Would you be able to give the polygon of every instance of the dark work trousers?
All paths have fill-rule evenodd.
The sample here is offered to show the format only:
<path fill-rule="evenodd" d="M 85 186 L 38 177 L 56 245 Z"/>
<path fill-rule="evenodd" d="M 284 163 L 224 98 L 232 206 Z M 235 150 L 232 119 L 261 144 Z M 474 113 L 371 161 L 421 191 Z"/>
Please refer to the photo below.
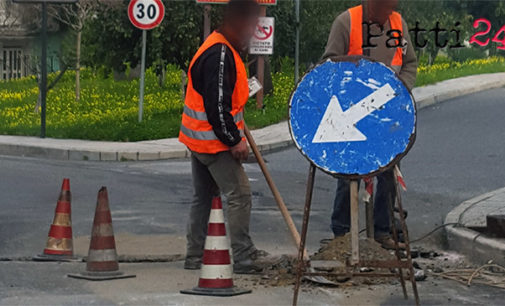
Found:
<path fill-rule="evenodd" d="M 374 207 L 374 230 L 375 238 L 381 238 L 386 236 L 390 236 L 390 218 L 389 205 L 394 208 L 394 202 L 396 198 L 396 188 L 393 168 L 378 175 L 377 177 L 377 186 L 375 194 Z M 336 196 L 334 203 L 334 207 L 332 215 L 331 224 L 332 229 L 335 236 L 340 236 L 346 234 L 350 229 L 350 180 L 340 179 L 338 181 Z"/>
<path fill-rule="evenodd" d="M 203 253 L 212 201 L 215 196 L 219 196 L 221 192 L 227 197 L 227 219 L 234 261 L 236 262 L 248 259 L 250 254 L 256 250 L 249 235 L 249 228 L 252 202 L 251 197 L 251 191 L 248 178 L 241 163 L 232 156 L 230 151 L 213 154 L 203 154 L 192 152 L 191 159 L 194 190 L 194 196 L 187 228 L 187 257 L 202 257 Z"/>

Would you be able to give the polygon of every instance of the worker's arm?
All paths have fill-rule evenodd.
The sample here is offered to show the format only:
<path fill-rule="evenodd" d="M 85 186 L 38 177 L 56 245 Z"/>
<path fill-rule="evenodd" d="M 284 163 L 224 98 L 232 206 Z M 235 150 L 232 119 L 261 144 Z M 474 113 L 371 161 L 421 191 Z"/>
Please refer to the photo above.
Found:
<path fill-rule="evenodd" d="M 192 72 L 192 76 L 194 76 L 193 85 L 196 91 L 203 97 L 205 110 L 207 115 L 207 119 L 218 139 L 226 145 L 232 147 L 240 143 L 242 138 L 237 126 L 231 113 L 232 107 L 232 97 L 236 80 L 236 70 L 233 53 L 225 44 L 218 44 L 206 50 L 193 66 Z"/>
<path fill-rule="evenodd" d="M 328 39 L 326 47 L 322 59 L 324 60 L 335 57 L 347 55 L 349 48 L 350 24 L 350 16 L 348 10 L 338 16 L 333 23 L 331 29 Z"/>
<path fill-rule="evenodd" d="M 407 43 L 406 50 L 404 51 L 402 67 L 399 74 L 401 79 L 402 79 L 409 90 L 410 90 L 414 87 L 416 80 L 418 63 L 417 65 L 417 59 L 414 47 L 411 40 L 408 29 L 408 26 L 404 20 L 402 20 L 403 26 L 404 39 L 405 39 Z"/>

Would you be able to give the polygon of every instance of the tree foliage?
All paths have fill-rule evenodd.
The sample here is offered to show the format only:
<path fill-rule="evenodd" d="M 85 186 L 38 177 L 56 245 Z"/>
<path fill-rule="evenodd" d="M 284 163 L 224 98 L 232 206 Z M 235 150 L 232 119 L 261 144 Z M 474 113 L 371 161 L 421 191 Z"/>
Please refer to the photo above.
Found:
<path fill-rule="evenodd" d="M 133 27 L 129 21 L 126 12 L 129 0 L 119 0 L 110 5 L 103 5 L 85 29 L 83 35 L 83 44 L 85 48 L 84 60 L 86 65 L 95 67 L 104 66 L 119 71 L 124 71 L 128 66 L 136 67 L 140 60 L 141 31 Z M 168 63 L 175 64 L 185 69 L 202 40 L 203 27 L 203 6 L 196 4 L 194 0 L 164 0 L 166 14 L 162 26 L 148 32 L 147 65 L 162 67 Z M 416 26 L 416 22 L 429 31 L 440 21 L 440 27 L 450 30 L 441 36 L 441 40 L 455 34 L 452 29 L 459 30 L 462 42 L 467 41 L 474 31 L 471 22 L 474 18 L 483 17 L 490 19 L 497 31 L 505 19 L 505 1 L 455 0 L 418 0 L 412 1 L 402 0 L 399 9 L 412 30 Z M 318 62 L 323 52 L 332 23 L 337 16 L 348 8 L 362 2 L 358 0 L 301 0 L 301 18 L 300 61 L 306 66 Z M 275 52 L 272 58 L 274 70 L 278 70 L 286 57 L 293 58 L 295 45 L 295 23 L 294 0 L 279 0 L 277 6 L 267 8 L 267 14 L 276 18 Z M 441 50 L 448 55 L 456 54 L 456 50 L 436 47 L 432 31 L 426 34 L 428 42 L 426 47 L 418 50 L 419 55 L 427 54 L 434 58 Z M 222 6 L 214 5 L 212 14 L 213 28 L 217 27 Z"/>
<path fill-rule="evenodd" d="M 121 0 L 111 5 L 101 6 L 94 19 L 90 23 L 83 38 L 88 50 L 85 56 L 86 63 L 91 66 L 107 66 L 116 71 L 125 71 L 128 65 L 135 67 L 140 62 L 141 40 L 141 31 L 133 26 L 130 22 L 127 15 L 128 0 Z M 148 31 L 147 50 L 146 62 L 148 66 L 159 65 L 165 65 L 169 63 L 173 63 L 185 68 L 201 41 L 201 35 L 202 11 L 201 7 L 196 5 L 195 1 L 186 0 L 182 1 L 164 1 L 166 10 L 163 23 L 155 29 Z"/>

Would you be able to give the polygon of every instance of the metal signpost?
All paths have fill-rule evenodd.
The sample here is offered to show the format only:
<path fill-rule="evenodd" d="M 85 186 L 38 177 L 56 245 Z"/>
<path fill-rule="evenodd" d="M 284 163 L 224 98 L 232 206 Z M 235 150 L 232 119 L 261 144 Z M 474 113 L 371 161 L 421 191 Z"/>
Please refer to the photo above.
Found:
<path fill-rule="evenodd" d="M 277 4 L 277 0 L 258 0 L 258 2 L 261 6 L 261 20 L 258 26 L 257 38 L 253 39 L 253 44 L 255 41 L 255 48 L 250 48 L 250 54 L 258 54 L 257 67 L 257 73 L 258 79 L 263 87 L 264 79 L 265 60 L 263 55 L 273 54 L 273 36 L 274 18 L 269 19 L 266 17 L 266 6 L 272 6 Z M 204 4 L 204 39 L 207 38 L 211 31 L 211 22 L 210 18 L 211 4 L 226 4 L 230 0 L 195 0 L 199 4 Z M 263 108 L 263 89 L 260 89 L 256 95 L 258 108 Z M 262 33 L 260 27 L 263 28 L 262 22 L 266 22 L 272 26 L 270 34 L 265 38 L 266 33 Z M 262 47 L 259 47 L 259 40 L 263 43 Z M 268 34 L 269 29 L 265 28 Z M 259 38 L 263 36 L 263 39 Z"/>
<path fill-rule="evenodd" d="M 264 17 L 266 14 L 266 8 L 262 6 L 262 17 L 260 17 L 255 33 L 250 43 L 249 52 L 251 54 L 258 55 L 257 60 L 257 74 L 259 82 L 264 85 L 265 59 L 264 55 L 272 55 L 274 46 L 274 36 L 275 18 L 271 17 Z M 263 108 L 263 103 L 264 93 L 262 88 L 256 95 L 257 103 L 257 108 L 259 109 Z"/>
<path fill-rule="evenodd" d="M 257 27 L 256 33 L 254 34 L 253 38 L 250 43 L 249 52 L 250 54 L 261 55 L 273 55 L 274 37 L 275 17 L 260 17 Z"/>
<path fill-rule="evenodd" d="M 311 163 L 307 191 L 298 261 L 297 281 L 295 288 L 294 303 L 296 305 L 300 283 L 304 268 L 303 251 L 305 244 L 316 168 L 334 176 L 351 180 L 351 258 L 346 275 L 372 277 L 380 274 L 360 273 L 357 267 L 397 268 L 398 272 L 379 276 L 392 276 L 400 279 L 405 297 L 406 292 L 402 269 L 410 269 L 410 277 L 417 303 L 418 297 L 400 194 L 397 187 L 397 204 L 407 249 L 407 260 L 402 260 L 400 256 L 396 228 L 393 221 L 392 229 L 396 247 L 397 261 L 362 261 L 359 256 L 358 199 L 358 180 L 374 175 L 394 167 L 409 150 L 415 141 L 416 125 L 416 109 L 413 97 L 403 83 L 390 68 L 379 62 L 373 62 L 361 57 L 343 57 L 339 62 L 327 61 L 317 66 L 304 76 L 292 95 L 290 103 L 290 131 L 296 146 Z"/>
<path fill-rule="evenodd" d="M 138 119 L 142 123 L 145 80 L 145 71 L 146 49 L 147 31 L 156 27 L 162 22 L 165 14 L 165 8 L 161 0 L 131 0 L 128 7 L 128 15 L 131 22 L 134 26 L 142 30 L 142 43 L 141 66 L 139 98 L 139 110 Z"/>
<path fill-rule="evenodd" d="M 39 83 L 39 87 L 41 108 L 41 128 L 40 137 L 45 139 L 46 133 L 46 117 L 47 83 L 47 14 L 47 4 L 72 4 L 78 2 L 78 0 L 13 0 L 14 3 L 27 4 L 41 4 L 42 11 L 41 32 L 41 78 Z"/>
<path fill-rule="evenodd" d="M 203 4 L 204 6 L 203 15 L 204 13 L 204 39 L 205 39 L 210 35 L 211 27 L 211 15 L 210 17 L 211 9 L 211 5 L 214 4 L 224 4 L 228 3 L 229 0 L 196 0 L 197 5 L 198 4 Z M 268 6 L 269 5 L 275 5 L 277 4 L 277 0 L 258 0 L 258 3 L 263 6 L 264 5 Z"/>

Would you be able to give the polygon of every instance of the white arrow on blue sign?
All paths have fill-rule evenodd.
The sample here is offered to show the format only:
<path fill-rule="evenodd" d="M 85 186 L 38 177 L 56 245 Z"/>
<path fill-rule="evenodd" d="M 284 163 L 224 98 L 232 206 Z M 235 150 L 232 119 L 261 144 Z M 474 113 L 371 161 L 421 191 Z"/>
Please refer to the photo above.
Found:
<path fill-rule="evenodd" d="M 316 166 L 324 171 L 335 175 L 353 178 L 357 178 L 370 175 L 388 168 L 406 154 L 415 141 L 416 117 L 415 103 L 410 93 L 394 72 L 383 64 L 362 59 L 336 62 L 329 61 L 317 66 L 304 76 L 292 95 L 290 103 L 290 127 L 293 140 L 301 152 Z"/>

